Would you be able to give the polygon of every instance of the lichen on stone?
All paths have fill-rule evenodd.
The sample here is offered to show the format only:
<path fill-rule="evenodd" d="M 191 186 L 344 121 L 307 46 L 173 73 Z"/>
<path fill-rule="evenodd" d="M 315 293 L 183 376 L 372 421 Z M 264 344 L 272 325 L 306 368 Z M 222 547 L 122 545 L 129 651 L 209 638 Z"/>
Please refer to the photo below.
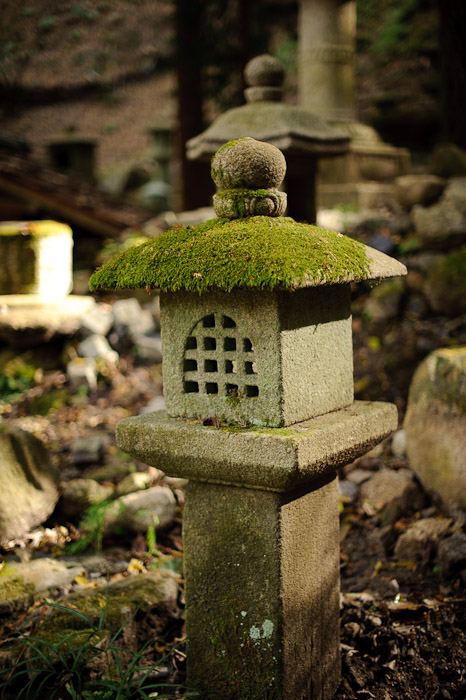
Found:
<path fill-rule="evenodd" d="M 256 216 L 246 219 L 213 219 L 197 227 L 176 228 L 165 232 L 155 239 L 119 254 L 94 273 L 90 281 L 90 290 L 118 288 L 123 289 L 145 288 L 166 291 L 186 290 L 202 293 L 215 288 L 229 292 L 234 288 L 295 289 L 302 287 L 344 283 L 367 278 L 371 267 L 364 245 L 339 233 L 311 225 L 298 223 L 287 217 Z"/>

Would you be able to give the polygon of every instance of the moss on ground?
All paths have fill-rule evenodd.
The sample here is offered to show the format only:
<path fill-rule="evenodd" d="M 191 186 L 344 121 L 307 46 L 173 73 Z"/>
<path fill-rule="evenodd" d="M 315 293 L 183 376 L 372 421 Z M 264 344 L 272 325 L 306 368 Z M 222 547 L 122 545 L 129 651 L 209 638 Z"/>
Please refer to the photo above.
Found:
<path fill-rule="evenodd" d="M 2 571 L 2 575 L 0 578 L 0 613 L 10 613 L 16 610 L 20 610 L 32 604 L 35 590 L 35 586 L 31 583 L 26 583 L 21 575 L 14 575 L 14 569 L 5 567 L 6 570 Z"/>
<path fill-rule="evenodd" d="M 215 288 L 230 292 L 234 287 L 274 289 L 279 288 L 291 290 L 306 286 L 333 284 L 368 278 L 369 265 L 364 245 L 339 233 L 311 225 L 296 223 L 292 218 L 256 216 L 246 219 L 213 219 L 200 226 L 173 229 L 148 242 L 121 253 L 100 268 L 92 275 L 89 286 L 91 290 L 104 289 L 159 289 L 163 291 L 195 291 L 201 293 Z"/>

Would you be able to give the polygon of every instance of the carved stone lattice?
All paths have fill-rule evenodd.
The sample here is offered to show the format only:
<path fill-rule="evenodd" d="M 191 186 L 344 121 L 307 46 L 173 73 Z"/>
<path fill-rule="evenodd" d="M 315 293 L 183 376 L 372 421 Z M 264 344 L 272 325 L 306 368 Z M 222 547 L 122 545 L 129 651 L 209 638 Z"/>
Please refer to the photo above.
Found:
<path fill-rule="evenodd" d="M 213 313 L 202 318 L 196 325 L 186 341 L 183 364 L 184 378 L 184 393 L 217 394 L 224 396 L 251 398 L 259 396 L 259 386 L 253 346 L 250 340 L 239 333 L 235 322 L 231 317 L 218 313 Z"/>

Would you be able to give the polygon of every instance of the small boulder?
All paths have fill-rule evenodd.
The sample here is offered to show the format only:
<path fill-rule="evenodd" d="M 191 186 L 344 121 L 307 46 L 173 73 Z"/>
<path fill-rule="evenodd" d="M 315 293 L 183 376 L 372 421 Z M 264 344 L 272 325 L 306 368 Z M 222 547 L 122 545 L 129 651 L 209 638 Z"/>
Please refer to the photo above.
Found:
<path fill-rule="evenodd" d="M 446 184 L 446 180 L 437 176 L 429 174 L 410 174 L 398 177 L 395 181 L 395 197 L 400 205 L 407 211 L 411 210 L 414 205 L 418 205 L 427 206 L 432 204 L 441 196 Z"/>
<path fill-rule="evenodd" d="M 441 574 L 444 579 L 452 579 L 463 570 L 466 568 L 466 533 L 460 532 L 455 532 L 448 538 L 442 541 L 439 546 L 437 560 L 441 570 Z"/>
<path fill-rule="evenodd" d="M 146 533 L 149 527 L 154 526 L 157 531 L 170 527 L 176 515 L 177 505 L 175 496 L 169 487 L 155 486 L 145 490 L 128 494 L 116 500 L 111 508 L 107 511 L 105 521 L 105 531 L 109 532 L 117 527 L 123 527 L 135 533 L 141 532 Z"/>
<path fill-rule="evenodd" d="M 114 322 L 114 318 L 111 306 L 107 304 L 100 303 L 95 305 L 84 317 L 82 321 L 82 331 L 83 335 L 96 334 L 106 336 L 112 327 Z"/>
<path fill-rule="evenodd" d="M 425 518 L 415 522 L 398 538 L 394 552 L 397 559 L 400 560 L 416 562 L 422 561 L 431 548 L 437 545 L 442 536 L 448 531 L 452 521 L 447 519 Z"/>
<path fill-rule="evenodd" d="M 413 479 L 411 472 L 407 470 L 403 469 L 396 471 L 388 469 L 382 469 L 374 474 L 370 479 L 361 485 L 361 498 L 368 501 L 375 510 L 379 512 L 383 511 L 387 507 L 394 503 L 398 505 L 400 509 L 400 514 L 409 510 L 422 506 L 422 495 Z"/>
<path fill-rule="evenodd" d="M 378 322 L 383 322 L 397 317 L 399 311 L 401 299 L 404 291 L 404 283 L 399 279 L 394 278 L 383 282 L 372 290 L 365 306 L 365 310 L 370 316 L 373 321 Z"/>
<path fill-rule="evenodd" d="M 45 521 L 52 512 L 59 497 L 58 487 L 59 477 L 57 470 L 52 466 L 46 449 L 42 442 L 32 434 L 15 427 L 1 426 L 0 431 L 0 468 L 2 479 L 2 485 L 0 491 L 0 545 L 23 535 L 29 530 Z"/>
<path fill-rule="evenodd" d="M 97 387 L 97 366 L 95 358 L 76 357 L 67 362 L 66 371 L 71 387 L 75 390 L 79 387 L 83 386 L 87 387 L 91 390 L 95 390 Z"/>
<path fill-rule="evenodd" d="M 90 435 L 88 436 L 82 436 L 73 440 L 71 444 L 71 455 L 73 463 L 82 465 L 99 463 L 102 458 L 104 442 L 101 435 Z"/>
<path fill-rule="evenodd" d="M 466 178 L 459 178 L 449 182 L 438 202 L 430 207 L 415 206 L 412 211 L 412 216 L 417 238 L 424 248 L 443 248 L 448 246 L 452 247 L 460 245 L 466 241 Z"/>
<path fill-rule="evenodd" d="M 136 465 L 132 462 L 115 461 L 100 467 L 97 467 L 86 470 L 86 476 L 100 483 L 108 481 L 115 481 L 123 479 L 126 476 L 136 471 Z"/>
<path fill-rule="evenodd" d="M 150 473 L 147 471 L 145 472 L 134 472 L 124 477 L 117 485 L 115 491 L 115 495 L 118 497 L 131 493 L 145 489 L 152 478 Z"/>
<path fill-rule="evenodd" d="M 133 339 L 151 333 L 155 330 L 155 323 L 152 313 L 148 310 L 142 308 L 137 299 L 133 298 L 129 298 L 116 301 L 113 306 L 113 312 L 115 319 L 115 324 L 127 327 L 130 334 Z"/>
<path fill-rule="evenodd" d="M 394 456 L 399 457 L 404 457 L 406 454 L 406 435 L 405 430 L 402 429 L 395 432 L 392 438 L 391 445 L 391 451 Z"/>
<path fill-rule="evenodd" d="M 135 652 L 153 642 L 154 636 L 164 635 L 177 613 L 176 604 L 178 592 L 177 575 L 167 569 L 161 569 L 154 573 L 136 575 L 92 589 L 76 592 L 58 599 L 59 607 L 51 607 L 35 632 L 35 637 L 46 642 L 42 648 L 47 660 L 61 662 L 63 657 L 71 663 L 69 647 L 73 644 L 82 646 L 82 657 L 80 661 L 80 676 L 83 683 L 92 678 L 103 677 L 109 672 L 109 667 L 116 667 L 113 655 L 108 652 L 107 648 L 111 640 L 113 649 L 126 650 Z M 38 659 L 35 664 L 39 671 L 43 670 L 43 659 Z M 63 643 L 67 635 L 72 635 L 73 642 Z M 141 624 L 141 620 L 150 620 L 149 624 Z"/>
<path fill-rule="evenodd" d="M 101 358 L 109 362 L 116 362 L 119 357 L 117 352 L 111 348 L 105 336 L 96 334 L 93 334 L 88 337 L 79 343 L 78 348 L 80 355 L 86 358 Z"/>
<path fill-rule="evenodd" d="M 7 563 L 0 573 L 0 613 L 9 613 L 28 608 L 39 596 L 65 587 L 72 583 L 75 577 L 84 573 L 84 568 L 78 564 L 68 564 L 54 559 L 42 558 L 20 563 Z"/>
<path fill-rule="evenodd" d="M 451 143 L 441 143 L 436 146 L 429 158 L 429 169 L 436 175 L 448 178 L 453 176 L 466 175 L 466 151 L 455 144 Z"/>
<path fill-rule="evenodd" d="M 160 364 L 162 361 L 162 343 L 160 335 L 156 334 L 150 334 L 152 335 L 134 336 L 135 352 L 139 358 L 155 364 Z"/>
<path fill-rule="evenodd" d="M 340 496 L 343 501 L 349 503 L 355 502 L 357 500 L 359 493 L 359 488 L 357 484 L 349 480 L 344 479 L 339 481 Z"/>
<path fill-rule="evenodd" d="M 140 409 L 139 413 L 142 414 L 149 413 L 161 410 L 165 410 L 165 397 L 161 396 L 156 396 L 150 400 L 148 404 Z"/>
<path fill-rule="evenodd" d="M 70 517 L 74 517 L 82 513 L 91 506 L 99 504 L 108 499 L 112 496 L 114 490 L 112 486 L 103 485 L 92 479 L 84 478 L 77 478 L 64 483 L 62 489 L 62 494 L 60 502 L 60 507 L 65 516 Z"/>
<path fill-rule="evenodd" d="M 407 443 L 407 453 L 410 465 L 427 489 L 432 489 L 440 495 L 447 511 L 455 513 L 457 509 L 466 509 L 466 347 L 441 349 L 433 352 L 420 364 L 415 373 L 410 387 L 407 411 L 404 423 Z"/>
<path fill-rule="evenodd" d="M 466 314 L 466 246 L 465 246 L 442 257 L 433 264 L 428 274 L 425 292 L 429 304 L 434 311 L 444 314 L 450 317 L 459 316 Z"/>

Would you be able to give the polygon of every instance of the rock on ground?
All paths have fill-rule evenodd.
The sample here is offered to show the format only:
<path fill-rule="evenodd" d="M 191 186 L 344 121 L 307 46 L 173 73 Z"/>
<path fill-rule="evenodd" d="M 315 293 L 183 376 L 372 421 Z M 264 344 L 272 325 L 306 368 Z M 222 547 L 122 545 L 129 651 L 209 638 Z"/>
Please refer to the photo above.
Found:
<path fill-rule="evenodd" d="M 466 533 L 460 532 L 455 532 L 447 539 L 441 542 L 439 547 L 437 560 L 440 566 L 441 574 L 443 578 L 448 579 L 452 578 L 466 568 Z"/>
<path fill-rule="evenodd" d="M 174 495 L 169 487 L 155 486 L 145 490 L 128 494 L 116 500 L 113 505 L 106 514 L 105 529 L 107 533 L 116 527 L 122 526 L 135 533 L 141 532 L 146 533 L 149 527 L 154 526 L 157 531 L 170 527 L 176 515 L 177 503 Z"/>
<path fill-rule="evenodd" d="M 444 314 L 451 317 L 466 314 L 466 245 L 444 256 L 443 256 L 434 263 L 429 270 L 425 286 L 425 294 L 430 306 L 435 312 Z"/>
<path fill-rule="evenodd" d="M 412 509 L 414 509 L 422 504 L 422 495 L 414 481 L 409 470 L 402 469 L 397 471 L 393 471 L 389 469 L 382 469 L 374 474 L 370 479 L 362 484 L 361 489 L 361 498 L 368 501 L 377 511 L 381 511 L 391 504 L 396 502 L 399 506 L 402 513 Z"/>
<path fill-rule="evenodd" d="M 69 565 L 53 559 L 44 558 L 20 563 L 7 563 L 0 573 L 0 612 L 4 614 L 28 608 L 38 597 L 57 589 L 61 589 L 72 583 L 75 577 L 84 573 L 84 569 L 80 564 Z"/>
<path fill-rule="evenodd" d="M 58 472 L 51 464 L 45 447 L 41 441 L 33 435 L 16 427 L 0 428 L 0 467 L 1 477 L 0 500 L 0 544 L 21 536 L 29 530 L 45 521 L 52 512 L 58 499 Z"/>
<path fill-rule="evenodd" d="M 64 483 L 62 487 L 62 495 L 60 501 L 60 508 L 66 517 L 74 517 L 82 513 L 91 506 L 101 503 L 111 497 L 114 490 L 112 486 L 103 485 L 93 479 L 83 478 L 77 478 Z"/>
<path fill-rule="evenodd" d="M 415 206 L 412 211 L 412 217 L 416 232 L 416 236 L 424 247 L 442 247 L 459 245 L 466 241 L 466 178 L 458 178 L 449 182 L 438 202 L 430 207 Z"/>
<path fill-rule="evenodd" d="M 394 552 L 397 559 L 407 561 L 418 562 L 429 556 L 429 550 L 437 545 L 440 539 L 448 530 L 452 521 L 448 519 L 425 518 L 415 522 L 398 538 Z"/>
<path fill-rule="evenodd" d="M 432 489 L 439 494 L 447 510 L 453 512 L 458 509 L 466 509 L 466 347 L 437 350 L 429 355 L 417 368 L 410 387 L 407 411 L 404 424 L 407 442 L 407 453 L 410 465 L 427 489 Z"/>
<path fill-rule="evenodd" d="M 148 471 L 144 472 L 134 472 L 124 477 L 117 485 L 115 492 L 115 496 L 123 496 L 146 488 L 152 477 L 150 473 Z"/>
<path fill-rule="evenodd" d="M 429 174 L 411 174 L 398 177 L 395 181 L 395 197 L 400 205 L 405 209 L 409 211 L 415 205 L 427 206 L 434 203 L 441 195 L 446 185 L 446 180 L 437 176 Z"/>
<path fill-rule="evenodd" d="M 383 322 L 398 316 L 401 301 L 404 291 L 404 283 L 399 279 L 393 279 L 384 281 L 378 286 L 373 289 L 366 303 L 365 311 L 370 314 L 372 320 L 376 322 Z"/>

